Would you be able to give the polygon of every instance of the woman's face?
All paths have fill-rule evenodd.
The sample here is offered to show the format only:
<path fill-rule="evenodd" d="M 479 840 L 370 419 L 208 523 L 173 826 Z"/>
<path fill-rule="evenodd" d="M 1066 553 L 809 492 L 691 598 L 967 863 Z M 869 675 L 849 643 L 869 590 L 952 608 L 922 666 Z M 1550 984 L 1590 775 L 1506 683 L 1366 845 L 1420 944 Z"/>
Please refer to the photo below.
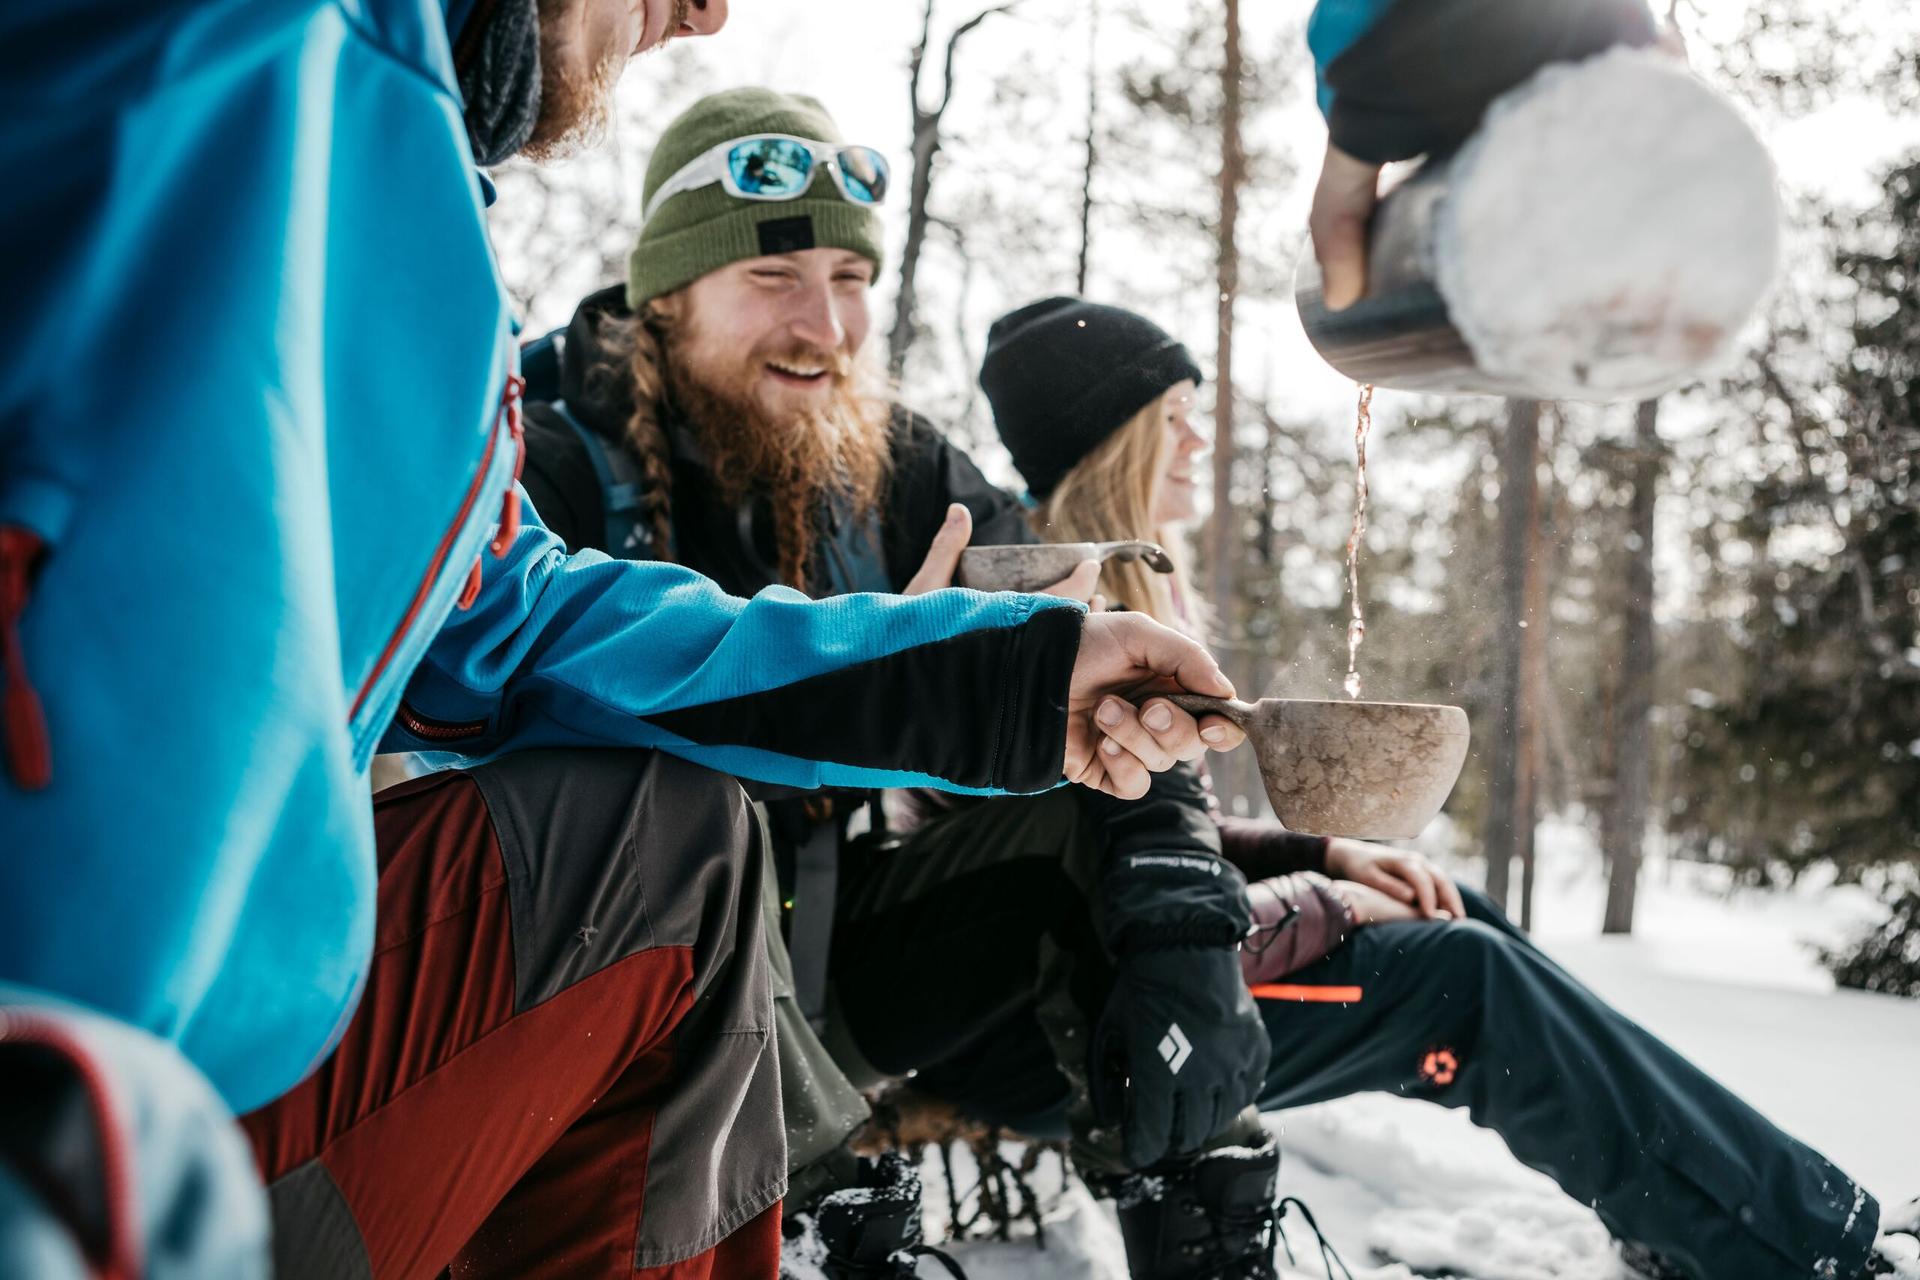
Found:
<path fill-rule="evenodd" d="M 1171 389 L 1164 402 L 1165 407 L 1158 482 L 1155 489 L 1152 517 L 1155 526 L 1176 525 L 1192 520 L 1197 513 L 1194 466 L 1208 450 L 1208 439 L 1194 424 L 1197 387 L 1192 380 L 1184 380 Z"/>

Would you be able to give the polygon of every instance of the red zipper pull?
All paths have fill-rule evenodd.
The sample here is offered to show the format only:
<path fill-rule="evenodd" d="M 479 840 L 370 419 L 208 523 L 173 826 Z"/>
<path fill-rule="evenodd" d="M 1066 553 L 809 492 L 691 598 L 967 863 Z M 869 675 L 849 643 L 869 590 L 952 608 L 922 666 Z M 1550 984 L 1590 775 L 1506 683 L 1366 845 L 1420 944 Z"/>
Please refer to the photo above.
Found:
<path fill-rule="evenodd" d="M 521 528 L 521 495 L 518 487 L 523 471 L 525 459 L 523 411 L 525 380 L 520 374 L 509 374 L 503 395 L 503 404 L 515 452 L 512 484 L 503 499 L 498 529 L 489 549 L 496 558 L 504 556 Z"/>
<path fill-rule="evenodd" d="M 483 557 L 476 556 L 468 575 L 466 583 L 456 603 L 458 610 L 463 611 L 470 609 L 476 601 L 482 586 L 482 567 Z"/>
<path fill-rule="evenodd" d="M 509 490 L 504 497 L 498 530 L 490 546 L 491 553 L 496 559 L 504 555 L 519 532 L 521 524 L 521 513 L 520 490 L 516 487 Z"/>
<path fill-rule="evenodd" d="M 51 781 L 50 739 L 41 702 L 28 677 L 19 624 L 28 600 L 30 571 L 43 549 L 42 541 L 36 533 L 19 526 L 0 526 L 0 660 L 4 665 L 4 714 L 7 763 L 17 785 L 26 790 L 44 789 Z"/>

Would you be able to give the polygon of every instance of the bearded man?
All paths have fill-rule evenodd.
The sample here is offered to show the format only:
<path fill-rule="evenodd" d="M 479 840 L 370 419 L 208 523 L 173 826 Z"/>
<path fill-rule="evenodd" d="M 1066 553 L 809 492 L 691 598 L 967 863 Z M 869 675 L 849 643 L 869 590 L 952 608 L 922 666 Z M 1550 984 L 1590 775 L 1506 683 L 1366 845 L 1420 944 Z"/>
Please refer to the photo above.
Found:
<path fill-rule="evenodd" d="M 859 1174 L 841 1143 L 867 1112 L 857 1088 L 912 1074 L 921 1095 L 972 1118 L 1075 1139 L 1077 1164 L 1116 1175 L 1151 1165 L 1176 1185 L 1198 1187 L 1209 1211 L 1271 1212 L 1272 1151 L 1250 1111 L 1268 1055 L 1265 1035 L 1241 976 L 1236 949 L 1250 924 L 1243 876 L 1223 858 L 1198 775 L 1186 764 L 1157 776 L 1147 798 L 1107 804 L 1076 791 L 963 807 L 900 838 L 887 835 L 872 791 L 765 799 L 780 892 L 767 896 L 776 975 L 776 1021 L 791 1170 L 790 1219 L 817 1201 L 829 1275 L 880 1274 L 917 1241 L 918 1187 L 903 1162 Z M 861 592 L 919 593 L 946 586 L 966 544 L 1035 541 L 1020 503 L 988 482 L 961 450 L 896 402 L 874 362 L 868 295 L 882 260 L 886 162 L 874 148 L 848 143 L 817 101 L 755 88 L 706 97 L 667 128 L 648 165 L 643 220 L 626 282 L 587 297 L 565 331 L 531 347 L 526 486 L 544 520 L 573 547 L 687 564 L 737 593 L 785 586 L 853 608 Z M 804 712 L 821 739 L 948 732 L 938 710 L 910 700 L 889 705 L 815 705 Z M 1251 1167 L 1196 1175 L 1186 1155 L 1208 1144 L 1263 1148 Z M 1090 561 L 1051 591 L 1088 598 L 1099 567 Z M 1172 1070 L 1157 1047 L 1175 1025 L 1190 1048 Z M 880 1194 L 820 1197 L 861 1177 Z M 1106 1107 L 1092 1105 L 1094 1074 L 1107 1076 Z"/>

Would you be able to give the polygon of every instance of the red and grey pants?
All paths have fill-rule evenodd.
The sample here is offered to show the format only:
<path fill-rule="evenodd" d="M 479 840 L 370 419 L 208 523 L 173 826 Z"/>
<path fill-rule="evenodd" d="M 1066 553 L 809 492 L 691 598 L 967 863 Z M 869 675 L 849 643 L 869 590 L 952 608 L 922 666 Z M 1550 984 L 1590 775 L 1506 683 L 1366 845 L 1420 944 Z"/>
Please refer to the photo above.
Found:
<path fill-rule="evenodd" d="M 435 774 L 383 792 L 374 803 L 379 869 L 375 954 L 365 994 L 339 1047 L 311 1079 L 242 1122 L 271 1189 L 277 1280 L 311 1277 L 744 1278 L 776 1274 L 785 1153 L 761 912 L 762 835 L 737 783 L 659 753 L 611 750 L 522 752 L 472 771 Z"/>

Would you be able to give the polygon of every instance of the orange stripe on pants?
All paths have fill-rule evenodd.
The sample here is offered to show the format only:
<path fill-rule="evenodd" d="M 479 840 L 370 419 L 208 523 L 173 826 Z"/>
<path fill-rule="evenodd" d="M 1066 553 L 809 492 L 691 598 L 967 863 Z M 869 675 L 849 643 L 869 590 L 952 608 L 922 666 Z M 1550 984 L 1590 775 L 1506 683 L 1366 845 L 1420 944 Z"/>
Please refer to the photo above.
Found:
<path fill-rule="evenodd" d="M 1319 986 L 1279 983 L 1253 984 L 1249 991 L 1257 999 L 1289 1000 L 1308 1003 L 1337 1003 L 1348 1004 L 1360 1002 L 1364 993 L 1360 986 Z"/>

